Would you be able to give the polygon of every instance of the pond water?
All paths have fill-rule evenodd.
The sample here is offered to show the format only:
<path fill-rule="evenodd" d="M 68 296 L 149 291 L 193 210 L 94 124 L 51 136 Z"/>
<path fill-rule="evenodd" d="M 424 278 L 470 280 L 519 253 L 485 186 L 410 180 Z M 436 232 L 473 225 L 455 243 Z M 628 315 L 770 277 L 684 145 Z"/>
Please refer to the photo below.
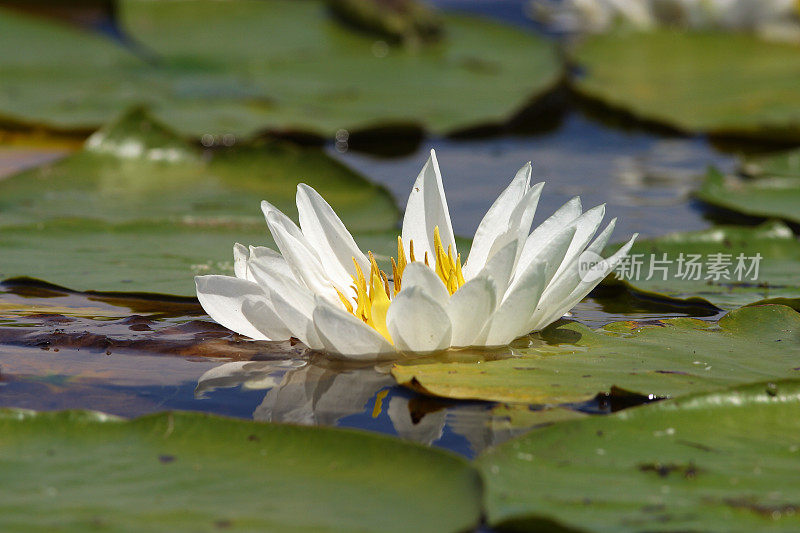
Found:
<path fill-rule="evenodd" d="M 469 457 L 528 428 L 492 403 L 440 401 L 395 385 L 386 366 L 355 367 L 332 364 L 287 343 L 246 342 L 210 321 L 193 299 L 159 299 L 71 292 L 52 286 L 25 282 L 0 285 L 0 406 L 45 410 L 74 408 L 99 410 L 124 416 L 134 416 L 169 409 L 185 409 L 256 420 L 355 427 L 390 434 L 442 447 Z M 456 233 L 471 236 L 487 208 L 521 165 L 530 160 L 534 166 L 534 179 L 548 181 L 536 217 L 541 220 L 574 195 L 581 195 L 585 207 L 606 203 L 609 217 L 619 217 L 615 239 L 627 239 L 634 231 L 646 236 L 704 228 L 710 224 L 689 196 L 708 164 L 728 171 L 736 164 L 733 156 L 718 150 L 705 138 L 666 136 L 638 128 L 622 129 L 607 125 L 568 101 L 555 121 L 547 121 L 536 133 L 500 135 L 488 138 L 428 138 L 406 156 L 384 157 L 353 151 L 341 143 L 325 147 L 330 154 L 387 187 L 403 206 L 412 182 L 433 147 L 437 150 Z M 595 327 L 620 319 L 650 319 L 684 315 L 679 309 L 616 303 L 590 298 L 576 307 L 573 318 Z M 65 155 L 64 147 L 44 148 L 0 146 L 0 176 Z M 609 412 L 616 399 L 599 397 L 589 403 L 567 407 L 594 413 Z M 522 2 L 498 2 L 492 14 L 505 18 L 521 9 Z M 440 2 L 446 8 L 464 8 L 469 2 Z"/>

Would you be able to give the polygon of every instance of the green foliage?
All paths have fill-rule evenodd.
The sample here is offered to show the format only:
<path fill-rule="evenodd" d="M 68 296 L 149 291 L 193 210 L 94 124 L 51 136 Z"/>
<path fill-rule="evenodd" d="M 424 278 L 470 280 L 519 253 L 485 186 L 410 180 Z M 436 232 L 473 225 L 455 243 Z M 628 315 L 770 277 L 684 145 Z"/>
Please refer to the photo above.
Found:
<path fill-rule="evenodd" d="M 505 530 L 583 532 L 695 531 L 715 532 L 796 531 L 800 528 L 800 488 L 796 481 L 796 465 L 800 457 L 800 419 L 796 415 L 800 406 L 800 381 L 791 380 L 757 384 L 634 408 L 606 417 L 591 417 L 538 429 L 487 452 L 477 462 L 486 482 L 486 503 L 489 525 Z"/>
<path fill-rule="evenodd" d="M 480 485 L 477 473 L 466 462 L 447 453 L 377 435 L 349 431 L 247 422 L 191 413 L 166 413 L 125 421 L 92 412 L 36 413 L 18 410 L 0 411 L 0 461 L 3 465 L 3 482 L 0 488 L 0 526 L 3 530 L 48 531 L 84 531 L 95 528 L 119 531 L 321 531 L 462 531 L 475 527 L 479 516 Z"/>
<path fill-rule="evenodd" d="M 800 46 L 762 41 L 755 37 L 731 32 L 721 33 L 683 32 L 664 30 L 644 32 L 614 32 L 589 38 L 574 49 L 573 58 L 582 68 L 582 75 L 574 81 L 577 90 L 587 96 L 646 120 L 656 121 L 686 131 L 788 141 L 800 141 L 800 92 L 796 91 L 800 67 Z"/>
<path fill-rule="evenodd" d="M 579 323 L 563 321 L 549 327 L 532 339 L 529 346 L 521 340 L 511 347 L 512 358 L 466 363 L 424 360 L 393 365 L 392 373 L 398 382 L 437 396 L 453 398 L 541 404 L 555 404 L 585 401 L 614 388 L 646 397 L 673 397 L 766 379 L 780 379 L 796 376 L 800 354 L 800 314 L 789 307 L 777 305 L 743 307 L 729 313 L 716 324 L 688 318 L 666 319 L 644 324 L 632 321 L 616 322 L 595 331 Z"/>
<path fill-rule="evenodd" d="M 446 36 L 442 42 L 422 48 L 376 46 L 376 37 L 352 31 L 332 18 L 323 1 L 274 0 L 267 2 L 243 0 L 222 3 L 210 0 L 175 2 L 122 0 L 117 7 L 123 29 L 137 47 L 127 49 L 107 38 L 0 9 L 0 47 L 16 52 L 0 56 L 0 116 L 11 121 L 60 129 L 92 130 L 133 104 L 144 104 L 180 132 L 191 136 L 231 134 L 248 137 L 266 130 L 291 130 L 331 136 L 339 129 L 356 130 L 394 124 L 412 125 L 440 133 L 503 121 L 556 83 L 562 70 L 552 44 L 522 31 L 472 17 L 445 16 Z"/>
<path fill-rule="evenodd" d="M 232 273 L 232 247 L 235 242 L 273 246 L 260 207 L 261 200 L 268 200 L 291 216 L 297 215 L 294 201 L 297 183 L 306 182 L 326 198 L 352 231 L 366 233 L 365 242 L 380 253 L 393 249 L 399 212 L 390 194 L 317 150 L 272 141 L 206 153 L 181 139 L 137 108 L 92 136 L 82 151 L 49 165 L 24 172 L 0 181 L 0 246 L 3 250 L 0 277 L 31 276 L 79 289 L 149 291 L 194 295 L 193 274 Z"/>

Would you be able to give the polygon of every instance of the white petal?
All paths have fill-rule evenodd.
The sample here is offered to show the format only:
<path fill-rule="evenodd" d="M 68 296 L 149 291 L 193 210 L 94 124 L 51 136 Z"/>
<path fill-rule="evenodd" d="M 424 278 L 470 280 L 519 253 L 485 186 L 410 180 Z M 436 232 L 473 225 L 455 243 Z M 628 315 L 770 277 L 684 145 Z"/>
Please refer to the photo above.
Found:
<path fill-rule="evenodd" d="M 496 289 L 493 280 L 485 277 L 476 277 L 468 281 L 451 296 L 445 308 L 451 321 L 452 329 L 451 345 L 459 347 L 471 346 L 483 329 L 487 321 L 495 309 L 497 300 Z"/>
<path fill-rule="evenodd" d="M 393 345 L 375 330 L 362 321 L 344 310 L 335 308 L 324 300 L 318 298 L 316 307 L 313 313 L 313 319 L 317 332 L 326 352 L 341 356 L 346 359 L 364 360 L 384 360 L 396 357 L 397 353 Z"/>
<path fill-rule="evenodd" d="M 418 287 L 443 307 L 447 305 L 450 295 L 445 285 L 433 269 L 423 263 L 417 262 L 407 264 L 402 275 L 402 289 L 413 287 Z"/>
<path fill-rule="evenodd" d="M 434 259 L 434 228 L 438 226 L 442 243 L 446 251 L 451 246 L 455 257 L 457 251 L 450 216 L 444 192 L 440 171 L 434 150 L 431 150 L 431 155 L 416 180 L 410 194 L 404 216 L 401 236 L 408 255 L 409 244 L 413 239 L 414 245 L 415 257 L 422 260 L 426 251 L 430 258 Z"/>
<path fill-rule="evenodd" d="M 482 335 L 482 344 L 488 346 L 497 346 L 507 344 L 516 338 L 528 333 L 527 325 L 536 308 L 545 286 L 545 262 L 534 262 L 522 273 L 516 286 L 510 290 L 501 304 L 494 313 L 486 327 L 486 331 Z"/>
<path fill-rule="evenodd" d="M 370 269 L 369 260 L 360 250 L 350 233 L 329 204 L 312 188 L 304 184 L 299 184 L 297 190 L 297 204 L 300 225 L 303 233 L 309 243 L 316 251 L 321 261 L 328 268 L 342 271 L 335 274 L 339 277 L 343 276 L 347 283 L 356 274 L 353 262 L 354 257 L 364 273 Z"/>
<path fill-rule="evenodd" d="M 292 278 L 286 277 L 279 269 L 273 268 L 275 263 L 263 262 L 251 262 L 249 266 L 251 275 L 267 292 L 270 303 L 278 316 L 293 336 L 299 339 L 309 347 L 318 350 L 323 348 L 313 325 L 313 311 L 315 307 L 314 296 L 310 290 Z"/>
<path fill-rule="evenodd" d="M 605 213 L 605 204 L 594 207 L 579 217 L 575 222 L 577 230 L 560 266 L 556 272 L 556 277 L 562 272 L 583 252 L 587 245 L 594 235 L 601 224 Z"/>
<path fill-rule="evenodd" d="M 250 246 L 249 251 L 248 270 L 251 271 L 254 266 L 259 266 L 262 270 L 275 273 L 293 280 L 296 280 L 293 273 L 283 257 L 280 253 L 267 247 L 262 247 Z M 257 282 L 250 271 L 247 278 Z"/>
<path fill-rule="evenodd" d="M 249 251 L 247 247 L 239 243 L 235 243 L 233 248 L 234 264 L 234 272 L 236 277 L 242 279 L 248 280 L 247 267 L 247 262 L 249 258 Z"/>
<path fill-rule="evenodd" d="M 587 247 L 585 251 L 597 254 L 601 253 L 607 244 L 615 228 L 617 219 L 613 218 L 599 236 L 594 240 L 592 244 Z"/>
<path fill-rule="evenodd" d="M 554 292 L 542 296 L 540 306 L 534 316 L 534 322 L 530 328 L 538 330 L 542 329 L 562 316 L 590 293 L 592 289 L 598 285 L 606 275 L 613 271 L 628 253 L 638 235 L 634 234 L 628 242 L 614 254 L 603 262 L 603 270 L 598 276 L 594 276 L 586 281 L 580 279 L 578 267 L 578 260 L 574 262 L 558 280 L 552 286 L 547 288 L 546 293 L 550 293 L 552 287 Z"/>
<path fill-rule="evenodd" d="M 310 253 L 302 237 L 298 238 L 282 224 L 279 218 L 273 213 L 268 213 L 267 220 L 269 227 L 283 257 L 296 278 L 304 283 L 313 293 L 321 295 L 333 302 L 338 301 L 338 296 L 331 280 L 328 276 L 323 266 L 315 254 Z M 346 291 L 347 285 L 340 285 L 339 290 Z"/>
<path fill-rule="evenodd" d="M 426 353 L 442 350 L 450 346 L 452 328 L 449 317 L 443 307 L 419 287 L 410 287 L 400 291 L 392 301 L 387 314 L 387 327 L 396 347 L 400 351 Z"/>
<path fill-rule="evenodd" d="M 574 197 L 561 207 L 555 213 L 536 228 L 526 239 L 518 261 L 518 270 L 521 272 L 525 270 L 529 264 L 537 258 L 542 247 L 555 235 L 571 222 L 581 215 L 581 202 L 579 197 Z"/>
<path fill-rule="evenodd" d="M 247 298 L 265 299 L 266 295 L 261 287 L 257 284 L 237 277 L 216 275 L 195 276 L 197 297 L 202 307 L 213 320 L 225 327 L 245 336 L 258 340 L 269 340 L 268 336 L 263 333 L 245 317 L 242 311 L 242 306 Z"/>
<path fill-rule="evenodd" d="M 519 248 L 520 253 L 525 241 L 530 232 L 532 223 L 538 204 L 544 184 L 544 182 L 540 182 L 532 187 L 526 193 L 514 210 L 511 215 L 509 223 L 509 227 L 517 229 L 517 237 L 520 241 Z"/>
<path fill-rule="evenodd" d="M 307 346 L 315 350 L 323 350 L 324 347 L 313 324 L 313 317 L 314 302 L 312 294 L 284 294 L 272 289 L 269 296 L 276 312 L 294 337 L 297 338 Z"/>
<path fill-rule="evenodd" d="M 286 326 L 275 310 L 269 299 L 260 299 L 246 298 L 242 305 L 242 313 L 246 319 L 271 340 L 285 340 L 291 337 L 292 333 Z"/>
<path fill-rule="evenodd" d="M 506 230 L 511 213 L 528 190 L 531 173 L 531 166 L 530 161 L 519 170 L 509 185 L 498 197 L 484 216 L 475 233 L 470 251 L 466 262 L 463 268 L 464 277 L 469 279 L 475 276 L 483 267 L 488 259 L 488 254 L 496 238 Z"/>
<path fill-rule="evenodd" d="M 270 215 L 273 217 L 272 225 L 279 225 L 295 239 L 306 247 L 310 253 L 319 259 L 314 249 L 309 244 L 299 227 L 287 216 L 273 205 L 266 201 L 261 201 L 261 208 L 269 226 Z"/>
<path fill-rule="evenodd" d="M 486 265 L 477 276 L 490 278 L 494 281 L 496 289 L 497 304 L 500 302 L 508 289 L 510 280 L 513 273 L 518 246 L 518 241 L 514 239 L 493 255 Z"/>

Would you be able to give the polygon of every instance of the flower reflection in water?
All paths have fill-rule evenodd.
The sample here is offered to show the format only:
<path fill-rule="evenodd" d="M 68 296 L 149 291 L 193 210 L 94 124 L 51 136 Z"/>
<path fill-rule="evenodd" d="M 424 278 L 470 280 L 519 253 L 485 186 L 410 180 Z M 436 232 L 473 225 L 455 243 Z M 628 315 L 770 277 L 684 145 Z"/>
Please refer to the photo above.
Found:
<path fill-rule="evenodd" d="M 496 444 L 523 432 L 528 428 L 514 428 L 502 423 L 492 411 L 493 404 L 481 402 L 458 402 L 427 397 L 398 386 L 389 373 L 390 365 L 354 366 L 349 364 L 286 359 L 282 360 L 231 362 L 215 367 L 201 376 L 195 390 L 196 399 L 209 398 L 215 390 L 239 387 L 243 391 L 263 389 L 266 393 L 261 403 L 253 411 L 254 420 L 309 425 L 352 427 L 392 434 L 404 439 L 447 448 L 472 457 L 491 445 Z"/>

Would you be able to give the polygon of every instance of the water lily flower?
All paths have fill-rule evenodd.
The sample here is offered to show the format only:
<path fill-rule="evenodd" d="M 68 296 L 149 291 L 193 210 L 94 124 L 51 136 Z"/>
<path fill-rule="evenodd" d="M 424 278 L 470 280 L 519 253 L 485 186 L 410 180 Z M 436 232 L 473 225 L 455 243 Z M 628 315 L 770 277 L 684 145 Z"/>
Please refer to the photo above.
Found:
<path fill-rule="evenodd" d="M 530 14 L 536 19 L 560 31 L 583 33 L 599 33 L 611 30 L 620 24 L 644 31 L 652 30 L 658 27 L 675 27 L 693 30 L 717 30 L 751 32 L 769 39 L 797 42 L 800 38 L 800 3 L 794 0 L 531 0 Z"/>
<path fill-rule="evenodd" d="M 580 198 L 574 197 L 531 232 L 532 222 L 544 183 L 530 186 L 531 164 L 525 165 L 492 205 L 480 223 L 464 264 L 457 248 L 436 155 L 433 151 L 412 187 L 391 269 L 381 270 L 372 253 L 364 254 L 329 204 L 312 188 L 300 183 L 296 196 L 300 226 L 268 202 L 262 202 L 262 210 L 279 252 L 265 247 L 234 246 L 234 276 L 209 275 L 196 277 L 197 297 L 210 317 L 231 330 L 254 339 L 279 340 L 295 337 L 311 348 L 342 359 L 382 360 L 469 346 L 498 347 L 553 323 L 580 301 L 626 256 L 636 235 L 607 260 L 598 255 L 607 244 L 615 224 L 615 218 L 592 240 L 605 214 L 604 204 L 582 212 Z M 584 258 L 598 258 L 587 271 Z"/>

